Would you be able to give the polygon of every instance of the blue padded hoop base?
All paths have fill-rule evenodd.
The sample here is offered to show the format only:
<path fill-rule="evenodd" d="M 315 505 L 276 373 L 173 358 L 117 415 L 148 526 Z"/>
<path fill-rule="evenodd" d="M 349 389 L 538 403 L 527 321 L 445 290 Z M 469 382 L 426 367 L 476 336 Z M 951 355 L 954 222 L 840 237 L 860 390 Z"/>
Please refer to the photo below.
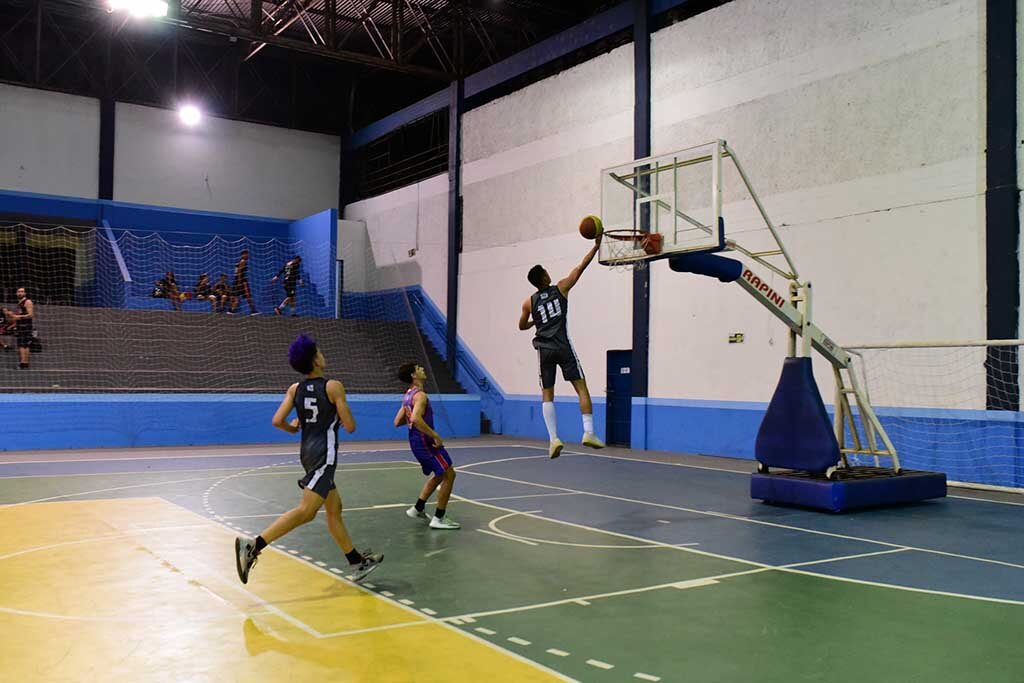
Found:
<path fill-rule="evenodd" d="M 781 377 L 758 432 L 755 444 L 755 458 L 766 466 L 821 473 L 838 463 L 840 455 L 832 424 L 814 379 L 810 357 L 790 357 L 785 359 Z"/>
<path fill-rule="evenodd" d="M 822 475 L 814 475 L 804 472 L 757 473 L 752 475 L 750 491 L 752 498 L 774 504 L 791 505 L 837 512 L 863 508 L 896 505 L 947 496 L 946 474 L 933 472 L 904 470 L 898 475 L 887 469 L 870 467 L 852 467 L 838 471 L 843 477 L 836 481 L 829 481 Z"/>
<path fill-rule="evenodd" d="M 743 269 L 743 264 L 737 260 L 705 252 L 701 253 L 697 252 L 674 256 L 669 259 L 670 269 L 677 272 L 687 272 L 716 278 L 723 282 L 733 282 L 739 278 Z"/>

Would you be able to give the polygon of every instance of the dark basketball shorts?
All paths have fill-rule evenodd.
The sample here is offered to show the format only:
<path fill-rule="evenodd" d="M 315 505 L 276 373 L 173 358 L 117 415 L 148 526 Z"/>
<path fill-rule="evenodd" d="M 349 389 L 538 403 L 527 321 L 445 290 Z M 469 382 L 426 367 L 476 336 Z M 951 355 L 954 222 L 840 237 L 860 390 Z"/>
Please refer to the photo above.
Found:
<path fill-rule="evenodd" d="M 304 477 L 297 481 L 299 488 L 311 490 L 322 498 L 326 498 L 331 490 L 337 488 L 334 481 L 335 465 L 330 465 L 324 464 L 317 468 L 307 471 Z"/>
<path fill-rule="evenodd" d="M 251 289 L 247 280 L 233 286 L 232 291 L 232 295 L 240 298 L 244 297 L 247 298 L 251 297 Z"/>
<path fill-rule="evenodd" d="M 33 338 L 33 333 L 32 329 L 18 329 L 15 331 L 16 337 L 17 348 L 28 348 L 31 346 Z"/>
<path fill-rule="evenodd" d="M 296 285 L 292 284 L 285 284 L 283 287 L 287 298 L 295 298 L 296 294 Z"/>
<path fill-rule="evenodd" d="M 538 349 L 541 387 L 546 389 L 555 386 L 556 367 L 561 367 L 563 379 L 570 382 L 582 379 L 585 377 L 577 356 L 571 346 L 561 345 L 557 347 Z"/>

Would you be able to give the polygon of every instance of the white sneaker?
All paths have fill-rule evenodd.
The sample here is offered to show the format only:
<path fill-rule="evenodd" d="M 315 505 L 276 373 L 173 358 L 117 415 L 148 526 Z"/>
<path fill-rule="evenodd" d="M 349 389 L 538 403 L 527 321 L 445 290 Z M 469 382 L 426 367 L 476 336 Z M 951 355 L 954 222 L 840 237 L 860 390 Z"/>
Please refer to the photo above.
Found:
<path fill-rule="evenodd" d="M 560 439 L 556 437 L 550 441 L 549 448 L 549 455 L 552 460 L 559 457 L 564 447 L 564 443 Z"/>
<path fill-rule="evenodd" d="M 406 510 L 405 513 L 408 517 L 416 519 L 417 518 L 423 519 L 427 517 L 425 511 L 417 510 L 415 506 L 412 506 Z"/>
<path fill-rule="evenodd" d="M 600 449 L 605 447 L 605 445 L 593 432 L 588 432 L 583 434 L 582 443 L 584 445 L 596 449 Z"/>
<path fill-rule="evenodd" d="M 440 518 L 435 516 L 430 519 L 429 527 L 433 529 L 450 530 L 460 529 L 461 525 L 448 517 Z"/>

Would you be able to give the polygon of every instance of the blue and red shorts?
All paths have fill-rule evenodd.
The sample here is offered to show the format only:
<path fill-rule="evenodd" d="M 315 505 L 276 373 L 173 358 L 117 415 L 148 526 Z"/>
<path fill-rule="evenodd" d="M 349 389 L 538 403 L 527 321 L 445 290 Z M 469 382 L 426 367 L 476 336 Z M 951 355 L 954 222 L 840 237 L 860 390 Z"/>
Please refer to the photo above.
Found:
<path fill-rule="evenodd" d="M 424 475 L 444 476 L 445 472 L 452 466 L 452 461 L 445 448 L 435 448 L 431 439 L 422 433 L 410 430 L 409 435 L 409 443 L 412 451 L 422 468 Z"/>

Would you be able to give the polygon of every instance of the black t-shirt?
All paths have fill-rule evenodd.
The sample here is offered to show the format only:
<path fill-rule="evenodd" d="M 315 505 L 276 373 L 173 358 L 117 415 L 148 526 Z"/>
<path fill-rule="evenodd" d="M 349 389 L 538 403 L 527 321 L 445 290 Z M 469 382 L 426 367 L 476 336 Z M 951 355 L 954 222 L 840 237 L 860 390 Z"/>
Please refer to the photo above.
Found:
<path fill-rule="evenodd" d="M 533 344 L 535 348 L 557 348 L 570 345 L 567 330 L 568 298 L 561 293 L 557 286 L 552 285 L 542 290 L 539 290 L 531 296 L 532 315 L 536 328 Z"/>
<path fill-rule="evenodd" d="M 301 435 L 300 460 L 306 470 L 335 462 L 337 455 L 337 438 L 339 422 L 336 409 L 326 392 L 327 378 L 320 377 L 312 379 L 304 379 L 299 382 L 295 396 L 295 409 L 300 423 Z"/>

